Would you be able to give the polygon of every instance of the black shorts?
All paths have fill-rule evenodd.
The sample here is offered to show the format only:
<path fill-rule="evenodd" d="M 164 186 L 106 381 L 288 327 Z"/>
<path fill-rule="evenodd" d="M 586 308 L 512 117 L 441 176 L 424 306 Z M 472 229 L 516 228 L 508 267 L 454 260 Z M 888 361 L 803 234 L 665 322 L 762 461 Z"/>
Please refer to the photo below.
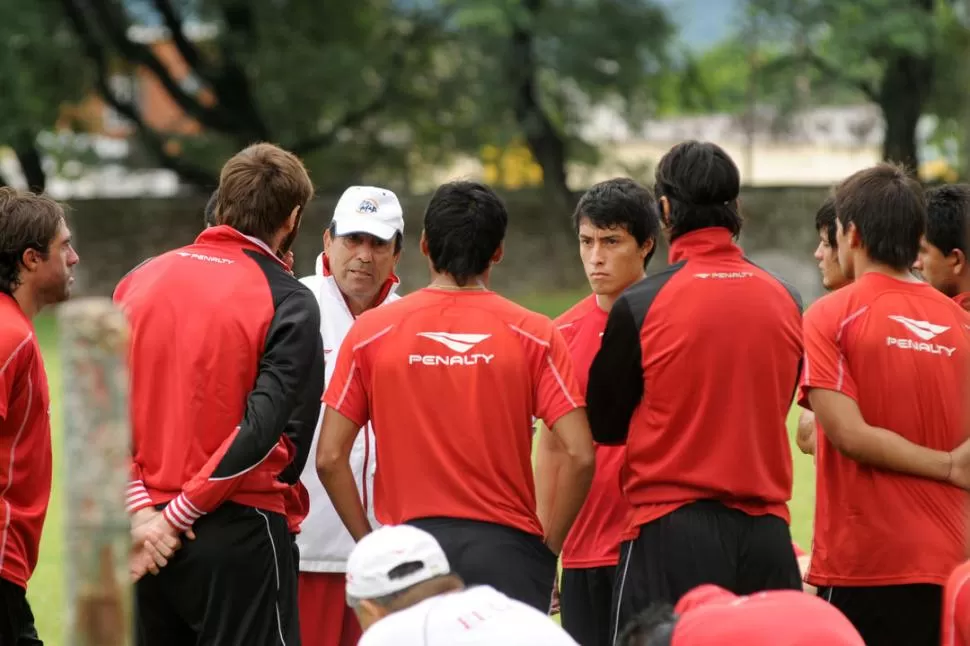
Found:
<path fill-rule="evenodd" d="M 611 608 L 616 566 L 601 567 L 563 570 L 560 585 L 560 602 L 562 626 L 571 637 L 582 646 L 611 646 Z"/>
<path fill-rule="evenodd" d="M 18 585 L 0 578 L 0 646 L 43 646 L 43 642 L 39 638 L 34 623 L 34 618 L 29 604 L 26 599 L 26 591 Z"/>
<path fill-rule="evenodd" d="M 488 585 L 510 597 L 527 604 L 545 613 L 549 612 L 558 559 L 546 546 L 540 537 L 506 526 L 480 521 L 449 518 L 421 518 L 407 522 L 433 535 L 447 556 L 452 571 L 460 576 L 467 585 Z"/>
<path fill-rule="evenodd" d="M 854 625 L 868 646 L 936 646 L 940 644 L 941 620 L 943 608 L 943 586 L 927 584 L 914 584 L 871 587 L 818 587 L 818 596 L 829 602 L 843 613 Z"/>
<path fill-rule="evenodd" d="M 281 515 L 227 502 L 213 512 L 202 517 L 194 524 L 195 540 L 183 539 L 183 546 L 157 575 L 147 574 L 135 584 L 135 618 L 138 646 L 169 646 L 173 644 L 260 646 L 300 646 L 298 616 L 296 568 L 292 562 L 294 551 L 285 518 Z"/>
<path fill-rule="evenodd" d="M 673 605 L 687 592 L 701 584 L 712 583 L 740 595 L 771 589 L 803 589 L 788 523 L 773 515 L 751 516 L 715 501 L 704 500 L 688 504 L 665 516 L 640 527 L 636 539 L 622 543 L 612 607 L 612 640 L 631 618 L 654 603 L 665 602 Z"/>

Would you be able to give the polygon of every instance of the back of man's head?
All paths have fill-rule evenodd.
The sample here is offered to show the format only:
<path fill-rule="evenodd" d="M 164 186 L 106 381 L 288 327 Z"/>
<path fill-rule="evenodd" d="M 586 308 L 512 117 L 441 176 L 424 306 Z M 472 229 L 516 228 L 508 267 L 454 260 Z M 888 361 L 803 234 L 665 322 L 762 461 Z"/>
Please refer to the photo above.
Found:
<path fill-rule="evenodd" d="M 432 266 L 436 272 L 450 275 L 458 285 L 465 285 L 470 280 L 486 271 L 504 239 L 508 222 L 508 213 L 502 201 L 490 187 L 478 182 L 459 181 L 444 184 L 437 189 L 433 195 L 424 216 L 424 233 Z"/>
<path fill-rule="evenodd" d="M 621 631 L 616 642 L 617 646 L 671 646 L 673 634 L 677 619 L 672 606 L 662 603 L 652 605 L 634 617 Z"/>
<path fill-rule="evenodd" d="M 736 237 L 741 233 L 742 222 L 737 203 L 740 191 L 740 176 L 738 168 L 731 158 L 721 147 L 709 142 L 687 141 L 675 146 L 662 157 L 655 171 L 655 192 L 658 199 L 666 197 L 669 204 L 669 232 L 671 241 L 694 230 L 710 227 L 722 227 L 727 229 Z"/>
<path fill-rule="evenodd" d="M 313 195 L 313 185 L 301 161 L 291 153 L 271 144 L 259 143 L 246 148 L 228 160 L 221 171 L 216 208 L 219 224 L 229 225 L 242 233 L 267 242 L 281 229 L 296 207 L 301 213 Z"/>
<path fill-rule="evenodd" d="M 947 255 L 959 249 L 967 256 L 968 244 L 967 235 L 970 231 L 968 224 L 970 217 L 970 184 L 954 184 L 936 187 L 927 191 L 927 216 L 925 236 L 928 242 L 939 249 L 943 255 Z"/>
<path fill-rule="evenodd" d="M 900 271 L 908 270 L 916 260 L 926 221 L 926 200 L 921 185 L 900 166 L 889 163 L 881 163 L 875 166 L 856 172 L 840 184 L 835 191 L 836 214 L 843 231 L 849 232 L 850 225 L 854 225 L 862 247 L 870 260 Z"/>
<path fill-rule="evenodd" d="M 348 605 L 354 609 L 364 629 L 387 614 L 403 610 L 433 596 L 463 588 L 462 580 L 451 573 L 448 560 L 439 544 L 429 533 L 410 525 L 382 526 L 359 541 L 348 558 L 346 595 Z"/>

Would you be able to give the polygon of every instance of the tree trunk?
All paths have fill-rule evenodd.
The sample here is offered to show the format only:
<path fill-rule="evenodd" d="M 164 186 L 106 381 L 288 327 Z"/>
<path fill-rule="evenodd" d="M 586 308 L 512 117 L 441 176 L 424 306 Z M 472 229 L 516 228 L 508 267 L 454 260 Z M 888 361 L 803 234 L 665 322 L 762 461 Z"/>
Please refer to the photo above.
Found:
<path fill-rule="evenodd" d="M 46 174 L 42 165 L 42 158 L 32 135 L 23 137 L 22 142 L 15 146 L 15 151 L 29 190 L 39 194 L 46 190 Z"/>
<path fill-rule="evenodd" d="M 917 137 L 917 126 L 933 86 L 934 68 L 934 58 L 922 58 L 898 51 L 889 58 L 879 91 L 878 100 L 886 125 L 883 146 L 883 159 L 905 165 L 915 175 L 919 169 L 919 155 Z"/>
<path fill-rule="evenodd" d="M 534 28 L 540 8 L 540 0 L 527 0 L 523 3 L 529 18 L 513 25 L 510 58 L 508 63 L 513 82 L 515 118 L 536 161 L 542 169 L 544 187 L 553 199 L 564 207 L 572 208 L 575 199 L 568 186 L 566 165 L 567 160 L 565 143 L 539 102 L 536 64 L 534 50 Z"/>

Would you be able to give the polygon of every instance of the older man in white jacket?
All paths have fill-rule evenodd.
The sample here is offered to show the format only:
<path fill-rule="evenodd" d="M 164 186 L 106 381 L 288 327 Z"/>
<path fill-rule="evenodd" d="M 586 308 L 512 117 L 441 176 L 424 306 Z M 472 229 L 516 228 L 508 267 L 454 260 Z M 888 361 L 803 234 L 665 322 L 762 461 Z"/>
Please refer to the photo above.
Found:
<path fill-rule="evenodd" d="M 326 380 L 329 384 L 338 350 L 356 316 L 367 310 L 400 298 L 395 293 L 399 283 L 394 271 L 401 252 L 404 224 L 402 207 L 394 192 L 377 187 L 355 186 L 346 190 L 337 203 L 332 221 L 323 237 L 324 252 L 317 259 L 315 274 L 300 280 L 315 293 L 320 308 L 322 337 L 326 362 Z M 346 605 L 345 580 L 347 560 L 355 544 L 332 505 L 311 460 L 302 474 L 302 481 L 309 493 L 310 508 L 297 539 L 300 553 L 299 597 L 302 646 L 356 646 L 362 632 L 354 612 Z M 351 461 L 360 494 L 373 526 L 378 526 L 373 510 L 373 483 L 375 463 L 373 430 L 369 427 L 355 439 Z M 316 453 L 317 435 L 312 442 L 311 455 Z"/>

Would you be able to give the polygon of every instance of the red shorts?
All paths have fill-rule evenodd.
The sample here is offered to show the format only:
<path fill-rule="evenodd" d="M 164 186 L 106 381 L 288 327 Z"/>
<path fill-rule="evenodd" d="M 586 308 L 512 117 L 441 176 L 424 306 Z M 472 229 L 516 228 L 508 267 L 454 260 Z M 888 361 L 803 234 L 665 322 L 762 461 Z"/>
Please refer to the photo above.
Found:
<path fill-rule="evenodd" d="M 355 613 L 346 603 L 345 588 L 345 575 L 341 573 L 326 573 L 300 572 L 298 596 L 301 640 L 303 646 L 356 646 L 362 635 L 361 629 Z"/>

